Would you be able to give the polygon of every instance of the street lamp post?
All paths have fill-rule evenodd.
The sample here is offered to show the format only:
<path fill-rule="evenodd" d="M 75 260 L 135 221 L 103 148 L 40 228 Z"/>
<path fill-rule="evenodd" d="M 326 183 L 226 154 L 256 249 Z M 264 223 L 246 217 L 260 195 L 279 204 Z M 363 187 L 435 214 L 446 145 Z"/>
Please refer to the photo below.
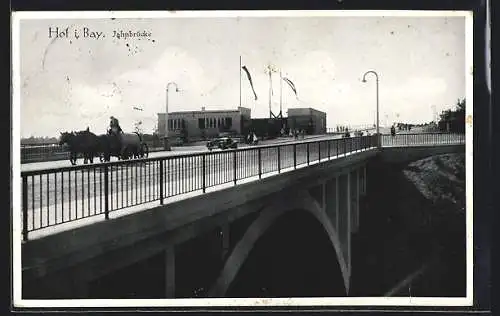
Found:
<path fill-rule="evenodd" d="M 169 82 L 166 87 L 166 103 L 165 122 L 165 126 L 164 145 L 164 150 L 168 150 L 167 151 L 171 150 L 168 138 L 168 127 L 169 129 L 168 122 L 168 116 L 169 96 L 169 89 L 171 85 L 174 85 L 175 87 L 175 91 L 178 92 L 179 92 L 179 90 L 178 85 L 174 82 Z"/>
<path fill-rule="evenodd" d="M 375 71 L 372 70 L 365 72 L 363 76 L 362 82 L 365 83 L 367 82 L 366 77 L 369 73 L 375 75 L 376 79 L 376 132 L 378 139 L 378 147 L 380 147 L 380 143 L 379 126 L 379 78 L 378 74 Z"/>

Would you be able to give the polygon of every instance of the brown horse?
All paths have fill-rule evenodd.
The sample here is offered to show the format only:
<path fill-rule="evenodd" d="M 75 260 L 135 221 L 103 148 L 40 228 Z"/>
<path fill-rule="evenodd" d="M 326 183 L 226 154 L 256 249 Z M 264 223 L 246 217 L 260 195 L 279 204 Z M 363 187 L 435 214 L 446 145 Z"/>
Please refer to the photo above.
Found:
<path fill-rule="evenodd" d="M 87 130 L 74 132 L 61 132 L 60 135 L 59 145 L 67 145 L 70 153 L 70 161 L 72 165 L 76 165 L 78 154 L 82 154 L 84 159 L 84 164 L 87 164 L 88 162 L 93 163 L 93 158 L 99 154 L 99 143 L 97 135 L 93 134 L 87 127 Z"/>

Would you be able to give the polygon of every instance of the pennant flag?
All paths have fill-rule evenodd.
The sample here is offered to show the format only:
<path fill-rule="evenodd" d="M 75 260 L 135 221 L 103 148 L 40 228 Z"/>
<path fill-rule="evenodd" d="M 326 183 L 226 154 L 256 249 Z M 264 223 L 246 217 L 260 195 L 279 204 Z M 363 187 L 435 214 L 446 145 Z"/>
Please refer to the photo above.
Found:
<path fill-rule="evenodd" d="M 246 66 L 242 66 L 242 68 L 245 72 L 246 73 L 251 86 L 252 90 L 254 94 L 255 100 L 257 100 L 257 96 L 255 91 L 254 88 L 250 73 L 249 72 Z"/>
<path fill-rule="evenodd" d="M 297 99 L 298 97 L 297 92 L 294 84 L 291 80 L 285 77 L 281 78 L 289 85 L 296 95 Z"/>

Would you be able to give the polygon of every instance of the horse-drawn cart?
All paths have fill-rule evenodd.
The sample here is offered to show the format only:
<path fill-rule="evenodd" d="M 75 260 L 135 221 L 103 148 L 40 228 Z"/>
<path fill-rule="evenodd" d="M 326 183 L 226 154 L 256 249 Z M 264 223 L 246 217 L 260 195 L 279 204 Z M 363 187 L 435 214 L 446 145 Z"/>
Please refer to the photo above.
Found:
<path fill-rule="evenodd" d="M 100 158 L 102 162 L 106 161 L 110 161 L 110 157 L 114 156 L 121 160 L 125 160 L 137 158 L 147 158 L 149 154 L 149 149 L 147 144 L 143 140 L 142 134 L 134 133 L 125 133 L 115 134 L 109 131 L 108 134 L 101 137 L 103 145 Z"/>
<path fill-rule="evenodd" d="M 142 134 L 134 133 L 123 133 L 117 134 L 109 132 L 107 134 L 97 135 L 91 132 L 87 130 L 75 132 L 65 132 L 61 134 L 59 145 L 69 152 L 69 158 L 72 165 L 76 165 L 77 157 L 81 154 L 84 159 L 84 165 L 88 162 L 93 163 L 93 157 L 99 157 L 101 162 L 110 161 L 111 155 L 123 160 L 138 158 L 147 158 L 149 154 L 149 149 L 147 145 L 143 140 Z"/>

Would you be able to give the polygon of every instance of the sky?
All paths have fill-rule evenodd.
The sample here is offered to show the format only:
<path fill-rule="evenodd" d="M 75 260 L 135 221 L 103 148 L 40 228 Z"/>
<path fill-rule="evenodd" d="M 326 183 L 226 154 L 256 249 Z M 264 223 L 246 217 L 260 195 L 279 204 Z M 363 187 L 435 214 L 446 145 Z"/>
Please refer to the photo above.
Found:
<path fill-rule="evenodd" d="M 282 105 L 285 116 L 287 108 L 310 107 L 327 112 L 327 126 L 373 124 L 376 116 L 376 84 L 374 76 L 367 76 L 367 83 L 360 81 L 367 70 L 375 70 L 379 75 L 380 124 L 398 121 L 418 123 L 433 121 L 433 105 L 438 112 L 453 107 L 458 99 L 465 97 L 465 17 L 306 17 L 182 17 L 129 19 L 33 19 L 20 21 L 21 137 L 38 136 L 58 136 L 60 131 L 89 129 L 97 133 L 105 133 L 111 114 L 118 118 L 123 129 L 133 131 L 135 122 L 142 121 L 143 132 L 151 133 L 157 123 L 157 113 L 164 113 L 166 106 L 166 84 L 174 81 L 181 91 L 169 90 L 169 111 L 237 109 L 240 102 L 240 79 L 242 105 L 251 109 L 253 117 L 269 117 L 269 78 L 265 71 L 267 65 L 273 65 L 295 84 L 297 95 L 283 82 Z M 279 76 L 277 72 L 273 77 L 272 111 L 278 114 L 280 101 Z M 151 36 L 119 39 L 112 36 L 116 32 L 145 32 Z M 251 75 L 257 96 L 256 101 L 244 71 L 240 72 L 240 56 Z M 61 31 L 69 27 L 68 37 L 49 37 L 49 29 Z M 84 36 L 83 28 L 103 34 L 99 39 Z"/>

